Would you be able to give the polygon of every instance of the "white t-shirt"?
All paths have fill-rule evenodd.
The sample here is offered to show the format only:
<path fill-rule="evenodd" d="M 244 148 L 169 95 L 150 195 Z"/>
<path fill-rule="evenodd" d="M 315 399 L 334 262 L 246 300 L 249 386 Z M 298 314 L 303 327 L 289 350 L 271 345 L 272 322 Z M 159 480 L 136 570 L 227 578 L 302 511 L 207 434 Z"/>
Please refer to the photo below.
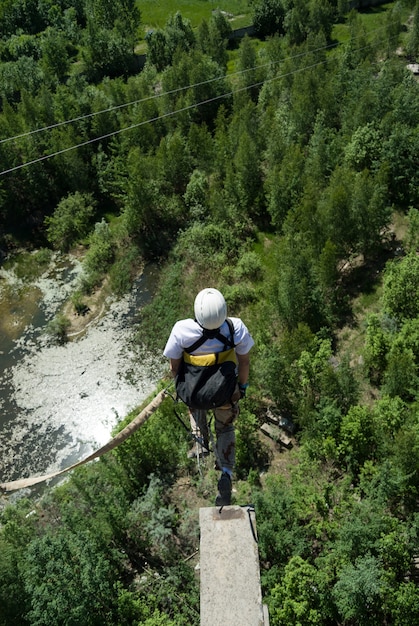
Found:
<path fill-rule="evenodd" d="M 170 359 L 178 359 L 182 357 L 184 349 L 193 345 L 202 335 L 202 327 L 195 320 L 188 318 L 175 323 L 165 347 L 163 355 Z M 236 353 L 240 355 L 246 355 L 255 343 L 247 328 L 240 318 L 230 317 L 234 328 L 234 340 Z M 224 350 L 224 344 L 216 338 L 212 339 L 208 339 L 196 350 L 192 354 L 196 355 L 220 352 Z M 230 330 L 227 322 L 225 321 L 220 329 L 221 334 L 229 339 L 230 336 Z"/>

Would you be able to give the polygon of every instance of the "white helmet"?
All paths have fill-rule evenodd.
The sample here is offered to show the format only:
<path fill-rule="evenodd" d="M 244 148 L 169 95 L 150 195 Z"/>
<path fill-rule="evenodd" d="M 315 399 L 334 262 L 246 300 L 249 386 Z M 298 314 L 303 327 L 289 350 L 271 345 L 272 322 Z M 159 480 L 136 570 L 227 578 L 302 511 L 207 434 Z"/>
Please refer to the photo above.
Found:
<path fill-rule="evenodd" d="M 227 316 L 227 307 L 226 302 L 221 292 L 214 288 L 205 288 L 196 295 L 194 306 L 195 320 L 205 329 L 211 330 L 219 328 L 224 322 Z"/>

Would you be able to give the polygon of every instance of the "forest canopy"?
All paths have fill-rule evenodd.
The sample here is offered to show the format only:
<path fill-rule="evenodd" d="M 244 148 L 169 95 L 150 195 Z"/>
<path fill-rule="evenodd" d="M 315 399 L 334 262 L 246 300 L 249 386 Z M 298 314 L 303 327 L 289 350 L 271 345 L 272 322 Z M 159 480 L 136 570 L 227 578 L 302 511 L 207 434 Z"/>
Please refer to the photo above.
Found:
<path fill-rule="evenodd" d="M 399 625 L 419 623 L 418 551 L 419 531 L 419 261 L 419 83 L 407 66 L 419 58 L 419 5 L 406 0 L 360 11 L 341 1 L 258 0 L 249 4 L 250 30 L 238 36 L 227 11 L 213 11 L 196 26 L 179 12 L 168 16 L 164 25 L 143 32 L 141 4 L 126 0 L 33 1 L 0 0 L 0 250 L 3 259 L 25 248 L 83 249 L 84 274 L 77 301 L 100 288 L 106 276 L 117 295 L 126 292 L 145 263 L 158 260 L 161 269 L 158 293 L 141 315 L 139 342 L 159 357 L 172 323 L 189 313 L 196 291 L 210 284 L 224 292 L 231 314 L 243 317 L 255 338 L 249 392 L 238 422 L 236 501 L 255 503 L 264 601 L 268 604 L 271 625 Z M 190 557 L 200 544 L 196 505 L 211 506 L 216 474 L 207 466 L 202 476 L 186 457 L 187 435 L 174 417 L 170 398 L 151 421 L 113 454 L 74 473 L 68 482 L 46 492 L 37 502 L 24 498 L 2 509 L 0 521 L 0 625 L 101 624 L 170 626 L 199 623 L 199 591 Z M 294 424 L 292 451 L 268 445 L 259 433 L 268 409 Z M 193 506 L 175 487 L 185 479 L 195 498 Z"/>

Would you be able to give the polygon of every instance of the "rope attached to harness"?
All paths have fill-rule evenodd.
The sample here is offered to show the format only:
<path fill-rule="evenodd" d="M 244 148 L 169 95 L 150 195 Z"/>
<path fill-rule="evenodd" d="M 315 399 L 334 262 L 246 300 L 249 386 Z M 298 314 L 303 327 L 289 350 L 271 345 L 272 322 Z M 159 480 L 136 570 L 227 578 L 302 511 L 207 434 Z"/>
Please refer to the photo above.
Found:
<path fill-rule="evenodd" d="M 129 424 L 106 444 L 85 458 L 68 467 L 50 474 L 41 476 L 34 476 L 9 482 L 0 483 L 0 491 L 5 493 L 29 487 L 51 479 L 83 465 L 97 458 L 114 449 L 127 439 L 137 430 L 141 427 L 160 405 L 163 401 L 167 393 L 166 389 L 162 389 L 155 397 Z"/>

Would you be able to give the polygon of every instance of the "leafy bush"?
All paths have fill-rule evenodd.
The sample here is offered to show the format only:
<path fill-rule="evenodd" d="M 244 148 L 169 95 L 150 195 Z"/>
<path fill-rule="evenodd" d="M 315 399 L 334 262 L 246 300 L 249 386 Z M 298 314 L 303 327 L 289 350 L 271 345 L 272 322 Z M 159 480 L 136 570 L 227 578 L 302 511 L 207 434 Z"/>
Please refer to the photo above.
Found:
<path fill-rule="evenodd" d="M 385 310 L 399 321 L 419 317 L 419 256 L 415 253 L 411 253 L 402 259 L 387 264 L 383 282 L 383 303 Z"/>
<path fill-rule="evenodd" d="M 258 470 L 261 471 L 267 467 L 269 462 L 269 450 L 262 444 L 258 435 L 259 429 L 259 424 L 256 416 L 241 406 L 239 417 L 236 424 L 236 469 L 237 477 L 245 480 L 250 472 Z"/>
<path fill-rule="evenodd" d="M 235 271 L 235 276 L 239 279 L 245 279 L 257 282 L 261 279 L 263 274 L 261 261 L 258 255 L 254 251 L 249 251 L 244 253 L 239 259 L 236 266 Z"/>
<path fill-rule="evenodd" d="M 127 518 L 127 533 L 137 549 L 149 563 L 153 560 L 168 565 L 171 561 L 176 562 L 177 558 L 174 530 L 177 522 L 175 508 L 168 503 L 168 499 L 165 495 L 167 486 L 157 476 L 151 475 L 147 489 L 144 495 L 132 502 Z"/>
<path fill-rule="evenodd" d="M 105 551 L 97 546 L 89 533 L 79 533 L 75 535 L 67 531 L 47 534 L 32 541 L 27 550 L 22 566 L 25 589 L 29 597 L 31 608 L 27 616 L 30 624 L 47 625 L 61 622 L 64 616 L 68 623 L 80 623 L 90 626 L 111 624 L 109 617 L 113 610 L 115 601 L 113 591 L 116 573 L 107 559 Z"/>
<path fill-rule="evenodd" d="M 371 555 L 359 556 L 354 565 L 350 563 L 340 572 L 338 580 L 333 589 L 333 595 L 343 621 L 349 622 L 353 621 L 372 626 L 376 624 L 378 615 L 383 619 L 382 610 L 381 584 L 382 572 L 379 560 Z"/>
<path fill-rule="evenodd" d="M 391 340 L 383 325 L 382 321 L 377 314 L 369 314 L 366 319 L 366 335 L 363 353 L 365 366 L 368 374 L 372 382 L 378 384 L 381 380 L 387 365 L 387 354 Z"/>
<path fill-rule="evenodd" d="M 68 338 L 67 335 L 67 331 L 71 324 L 70 320 L 62 314 L 58 314 L 52 321 L 47 324 L 46 331 L 59 345 L 65 344 Z"/>
<path fill-rule="evenodd" d="M 85 275 L 82 279 L 82 290 L 87 293 L 100 283 L 106 271 L 114 259 L 115 250 L 115 246 L 109 226 L 103 218 L 102 221 L 96 224 L 94 232 L 91 236 L 89 249 L 83 261 L 83 268 L 85 271 Z"/>
<path fill-rule="evenodd" d="M 78 290 L 71 296 L 71 300 L 77 315 L 83 315 L 87 312 L 88 308 L 84 301 L 83 300 L 81 292 Z"/>
<path fill-rule="evenodd" d="M 115 451 L 118 460 L 131 482 L 131 488 L 135 491 L 144 487 L 152 474 L 163 479 L 173 480 L 176 469 L 180 461 L 182 453 L 181 442 L 185 435 L 173 413 L 172 400 L 168 398 L 144 425 L 140 430 L 135 433 Z M 119 428 L 123 428 L 132 418 L 131 414 L 120 424 Z"/>
<path fill-rule="evenodd" d="M 71 246 L 75 243 L 86 237 L 91 226 L 91 222 L 96 210 L 96 202 L 92 194 L 83 194 L 79 192 L 75 192 L 60 201 L 55 210 L 53 215 L 45 218 L 45 223 L 47 227 L 47 237 L 49 242 L 55 247 L 63 251 L 68 251 Z"/>
<path fill-rule="evenodd" d="M 375 451 L 376 443 L 371 413 L 368 407 L 358 405 L 350 408 L 347 414 L 343 417 L 340 432 L 340 438 L 339 453 L 350 471 L 356 476 L 359 470 L 367 460 L 373 458 Z"/>
<path fill-rule="evenodd" d="M 271 590 L 268 598 L 268 602 L 270 623 L 278 626 L 283 625 L 296 624 L 303 626 L 319 626 L 324 623 L 324 613 L 322 613 L 320 589 L 322 582 L 321 573 L 312 565 L 298 556 L 294 556 L 287 562 L 281 582 L 276 584 Z"/>
<path fill-rule="evenodd" d="M 117 295 L 120 296 L 128 292 L 132 286 L 135 275 L 139 270 L 141 259 L 139 252 L 136 246 L 132 245 L 127 249 L 123 248 L 117 252 L 117 258 L 111 267 L 110 272 L 110 282 L 112 291 Z"/>

